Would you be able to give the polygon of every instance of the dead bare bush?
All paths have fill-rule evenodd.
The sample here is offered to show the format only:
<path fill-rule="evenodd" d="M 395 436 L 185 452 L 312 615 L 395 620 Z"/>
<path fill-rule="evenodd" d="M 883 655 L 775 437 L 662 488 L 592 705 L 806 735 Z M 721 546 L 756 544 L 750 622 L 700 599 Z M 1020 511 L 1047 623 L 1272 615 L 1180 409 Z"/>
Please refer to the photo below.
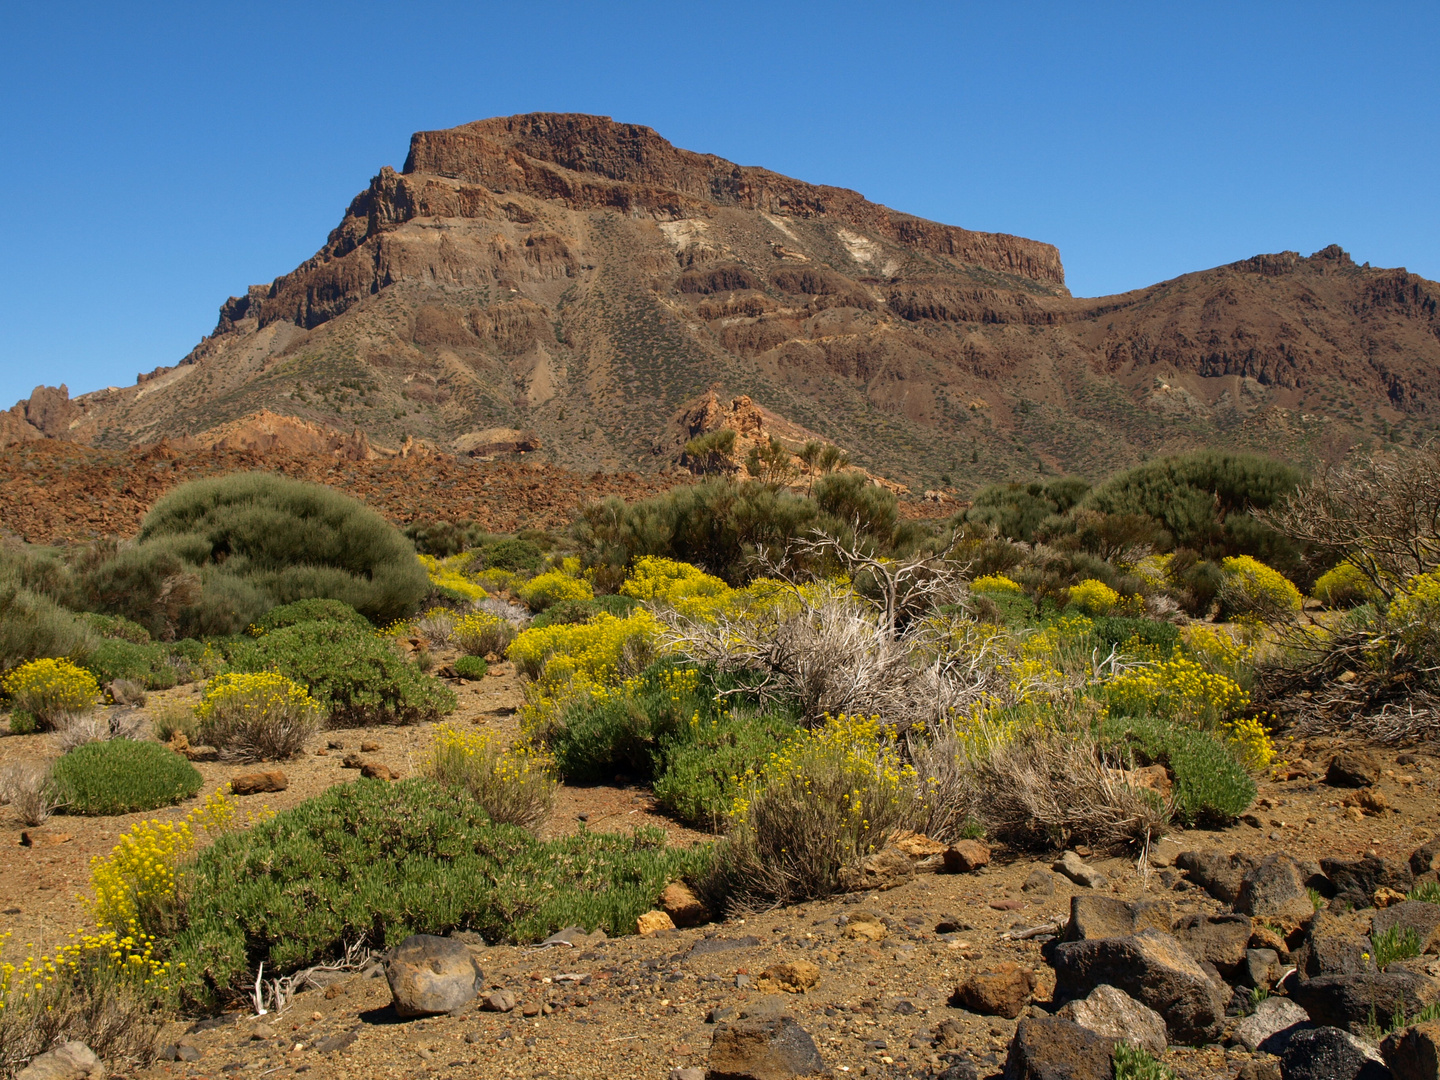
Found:
<path fill-rule="evenodd" d="M 28 761 L 10 764 L 0 776 L 0 801 L 6 802 L 25 825 L 38 826 L 44 823 L 59 806 L 48 763 Z"/>
<path fill-rule="evenodd" d="M 139 715 L 128 709 L 117 709 L 99 713 L 94 711 L 57 713 L 52 723 L 51 741 L 63 753 L 92 742 L 100 742 L 118 738 L 131 739 L 141 736 L 144 724 Z"/>
<path fill-rule="evenodd" d="M 0 1076 L 14 1076 L 34 1057 L 72 1039 L 84 1043 L 105 1061 L 113 1064 L 146 1065 L 154 1058 L 156 1039 L 166 1018 L 122 980 L 91 981 L 61 974 L 24 997 L 16 993 L 0 1012 Z"/>
<path fill-rule="evenodd" d="M 1276 508 L 1256 514 L 1263 522 L 1296 540 L 1342 557 L 1364 574 L 1378 594 L 1389 601 L 1408 578 L 1440 566 L 1440 444 L 1433 441 L 1418 449 L 1399 449 L 1321 471 Z"/>
<path fill-rule="evenodd" d="M 105 687 L 106 692 L 110 699 L 117 705 L 131 707 L 143 707 L 146 702 L 145 688 L 139 683 L 129 679 L 115 679 Z"/>

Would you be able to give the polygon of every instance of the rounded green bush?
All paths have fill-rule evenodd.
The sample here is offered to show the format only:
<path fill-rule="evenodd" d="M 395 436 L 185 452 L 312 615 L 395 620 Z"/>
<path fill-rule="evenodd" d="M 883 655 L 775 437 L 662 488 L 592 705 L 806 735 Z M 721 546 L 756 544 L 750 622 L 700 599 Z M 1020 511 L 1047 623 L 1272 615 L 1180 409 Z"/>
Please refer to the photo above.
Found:
<path fill-rule="evenodd" d="M 484 678 L 488 670 L 488 665 L 482 656 L 462 655 L 456 659 L 453 666 L 459 677 L 471 680 L 478 680 Z"/>
<path fill-rule="evenodd" d="M 56 762 L 53 774 L 57 793 L 67 813 L 87 815 L 114 815 L 157 809 L 193 796 L 203 784 L 202 776 L 186 759 L 155 742 L 116 739 L 83 745 L 65 754 Z"/>
<path fill-rule="evenodd" d="M 344 624 L 368 629 L 371 624 L 350 605 L 337 600 L 322 598 L 310 598 L 275 607 L 257 620 L 256 625 L 265 631 L 273 631 L 305 622 L 330 622 Z"/>

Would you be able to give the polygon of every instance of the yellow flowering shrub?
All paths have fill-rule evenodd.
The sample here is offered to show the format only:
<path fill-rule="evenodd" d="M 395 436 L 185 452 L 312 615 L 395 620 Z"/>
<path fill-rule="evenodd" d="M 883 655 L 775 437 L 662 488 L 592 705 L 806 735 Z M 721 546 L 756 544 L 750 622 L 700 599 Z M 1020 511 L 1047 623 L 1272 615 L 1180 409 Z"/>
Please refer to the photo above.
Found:
<path fill-rule="evenodd" d="M 1394 629 L 1394 634 L 1422 663 L 1433 664 L 1440 655 L 1440 570 L 1413 576 L 1406 581 L 1402 590 L 1389 606 L 1388 619 Z"/>
<path fill-rule="evenodd" d="M 1226 734 L 1227 742 L 1239 763 L 1252 773 L 1259 773 L 1269 766 L 1275 755 L 1276 751 L 1272 738 L 1258 716 L 1241 716 L 1226 722 L 1222 726 Z"/>
<path fill-rule="evenodd" d="M 1182 631 L 1181 640 L 1186 653 L 1208 670 L 1236 679 L 1247 675 L 1255 659 L 1255 647 L 1247 638 L 1228 629 L 1200 623 L 1193 623 Z"/>
<path fill-rule="evenodd" d="M 735 778 L 743 786 L 731 810 L 731 832 L 718 856 L 720 870 L 736 896 L 746 900 L 787 902 L 831 894 L 864 857 L 882 846 L 897 829 L 913 829 L 923 822 L 927 810 L 913 767 L 906 763 L 894 731 L 883 726 L 878 716 L 841 715 L 792 737 L 759 768 Z"/>
<path fill-rule="evenodd" d="M 1321 575 L 1316 581 L 1312 590 L 1313 597 L 1330 608 L 1352 607 L 1368 601 L 1380 600 L 1380 594 L 1371 581 L 1354 565 L 1348 562 L 1342 562 Z"/>
<path fill-rule="evenodd" d="M 520 599 L 533 610 L 542 611 L 562 601 L 579 601 L 593 599 L 593 589 L 587 581 L 570 576 L 559 570 L 539 574 L 520 586 L 519 593 Z"/>
<path fill-rule="evenodd" d="M 121 1022 L 121 1012 L 154 1013 L 173 1002 L 170 962 L 158 958 L 156 938 L 147 934 L 103 930 L 70 933 L 69 941 L 48 954 L 29 954 L 17 964 L 3 957 L 12 932 L 0 933 L 0 1044 L 6 1064 L 15 1064 L 46 1049 L 45 1021 L 92 1008 L 104 1008 L 111 1023 Z M 149 1027 L 137 1042 L 153 1038 L 160 1025 L 158 1016 Z M 100 1052 L 118 1049 L 115 1045 L 99 1045 Z M 123 1004 L 116 995 L 129 993 Z M 135 1046 L 131 1050 L 145 1050 L 149 1047 Z"/>
<path fill-rule="evenodd" d="M 720 578 L 707 574 L 690 564 L 660 557 L 642 557 L 636 561 L 631 574 L 620 588 L 619 593 L 648 603 L 667 606 L 690 618 L 704 618 L 722 609 L 734 597 L 735 591 Z"/>
<path fill-rule="evenodd" d="M 91 672 L 65 659 L 42 658 L 21 665 L 10 672 L 0 683 L 12 702 L 15 710 L 27 713 L 47 726 L 58 714 L 84 712 L 94 706 L 101 690 Z"/>
<path fill-rule="evenodd" d="M 1106 615 L 1120 602 L 1120 594 L 1105 583 L 1095 579 L 1087 579 L 1069 589 L 1069 604 L 1081 611 L 1093 615 Z"/>
<path fill-rule="evenodd" d="M 473 656 L 483 656 L 489 653 L 503 653 L 515 636 L 515 629 L 508 620 L 487 612 L 471 612 L 455 622 L 450 634 L 451 641 L 464 652 Z"/>
<path fill-rule="evenodd" d="M 977 578 L 970 582 L 970 588 L 972 592 L 985 593 L 1019 593 L 1023 591 L 1020 585 L 1003 574 L 992 574 Z"/>
<path fill-rule="evenodd" d="M 1223 607 L 1229 615 L 1254 615 L 1262 619 L 1291 617 L 1302 609 L 1302 598 L 1296 586 L 1277 571 L 1252 557 L 1243 555 L 1223 558 L 1221 598 Z"/>
<path fill-rule="evenodd" d="M 1122 673 L 1104 684 L 1104 691 L 1112 712 L 1118 715 L 1152 715 L 1194 724 L 1214 723 L 1232 715 L 1249 704 L 1249 695 L 1237 682 L 1226 675 L 1208 670 L 1189 656 L 1177 655 L 1158 663 L 1138 666 Z"/>
<path fill-rule="evenodd" d="M 227 783 L 181 819 L 165 821 L 154 819 L 138 822 L 123 834 L 109 856 L 92 858 L 90 912 L 99 929 L 137 938 L 173 932 L 183 898 L 184 863 L 197 847 L 202 833 L 213 837 L 272 816 L 268 808 L 241 813 Z"/>
<path fill-rule="evenodd" d="M 534 682 L 527 689 L 526 724 L 543 724 L 554 718 L 566 702 L 595 691 L 623 675 L 622 666 L 632 671 L 642 670 L 655 652 L 663 627 L 649 610 L 640 608 L 622 618 L 602 611 L 586 623 L 527 628 L 515 637 L 505 654 Z"/>
<path fill-rule="evenodd" d="M 448 725 L 442 725 L 436 730 L 424 768 L 425 773 L 441 783 L 462 788 L 483 807 L 492 820 L 534 830 L 542 824 L 550 810 L 558 784 L 550 757 L 523 743 L 507 748 L 493 731 L 462 731 Z"/>
<path fill-rule="evenodd" d="M 215 747 L 223 757 L 240 760 L 281 759 L 291 757 L 303 750 L 305 742 L 318 730 L 322 719 L 320 707 L 311 697 L 307 688 L 276 672 L 224 673 L 209 681 L 195 710 L 201 744 Z"/>
<path fill-rule="evenodd" d="M 473 556 L 468 552 L 442 559 L 427 555 L 417 555 L 418 559 L 423 567 L 432 586 L 471 601 L 483 600 L 488 595 L 484 588 L 466 576 L 465 570 L 473 560 Z"/>
<path fill-rule="evenodd" d="M 1152 554 L 1140 559 L 1136 563 L 1122 566 L 1125 570 L 1141 580 L 1146 588 L 1153 592 L 1163 591 L 1169 584 L 1169 568 L 1174 554 Z"/>

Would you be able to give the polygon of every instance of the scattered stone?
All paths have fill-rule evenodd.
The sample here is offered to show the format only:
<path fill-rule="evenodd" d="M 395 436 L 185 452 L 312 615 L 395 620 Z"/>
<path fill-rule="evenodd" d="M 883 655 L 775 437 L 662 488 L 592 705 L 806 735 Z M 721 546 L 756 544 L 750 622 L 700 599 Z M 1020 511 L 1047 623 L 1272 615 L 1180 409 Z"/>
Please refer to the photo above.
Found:
<path fill-rule="evenodd" d="M 670 918 L 676 927 L 690 927 L 700 925 L 709 921 L 712 914 L 688 885 L 677 881 L 667 885 L 660 895 L 659 906 Z"/>
<path fill-rule="evenodd" d="M 332 740 L 327 741 L 327 748 L 330 750 L 344 750 L 344 744 L 341 740 Z"/>
<path fill-rule="evenodd" d="M 1070 1001 L 1055 1014 L 1106 1038 L 1131 1043 L 1155 1055 L 1162 1054 L 1168 1045 L 1168 1034 L 1164 1020 L 1159 1014 L 1113 986 L 1099 985 L 1086 998 Z"/>
<path fill-rule="evenodd" d="M 84 1043 L 71 1040 L 54 1049 L 34 1057 L 26 1067 L 15 1074 L 15 1080 L 104 1080 L 107 1071 L 98 1056 Z"/>
<path fill-rule="evenodd" d="M 451 1012 L 463 1007 L 475 998 L 483 982 L 482 973 L 470 950 L 461 942 L 433 935 L 418 934 L 409 936 L 388 953 L 385 962 L 385 974 L 391 990 L 396 1013 L 402 1017 L 408 1017 Z"/>
<path fill-rule="evenodd" d="M 1331 1026 L 1296 1031 L 1290 1038 L 1281 1057 L 1280 1067 L 1283 1080 L 1389 1080 L 1389 1072 L 1379 1054 L 1365 1043 L 1348 1032 Z"/>
<path fill-rule="evenodd" d="M 1409 1026 L 1387 1036 L 1381 1044 L 1380 1052 L 1396 1080 L 1433 1080 L 1440 1075 L 1440 1020 Z"/>
<path fill-rule="evenodd" d="M 239 775 L 232 778 L 230 784 L 232 794 L 239 796 L 280 792 L 288 789 L 288 779 L 282 770 L 267 771 Z"/>
<path fill-rule="evenodd" d="M 1131 770 L 1119 770 L 1121 783 L 1136 789 L 1147 789 L 1155 792 L 1164 800 L 1169 798 L 1173 789 L 1173 780 L 1163 763 L 1142 767 Z"/>
<path fill-rule="evenodd" d="M 668 913 L 662 910 L 652 909 L 637 918 L 637 933 L 642 936 L 649 936 L 665 930 L 675 930 L 676 926 Z"/>
<path fill-rule="evenodd" d="M 760 944 L 759 938 L 753 935 L 746 935 L 738 938 L 703 938 L 696 941 L 692 946 L 689 953 L 690 957 L 696 957 L 709 954 L 736 949 L 754 947 Z"/>
<path fill-rule="evenodd" d="M 1204 1042 L 1214 1035 L 1223 1019 L 1229 990 L 1211 977 L 1174 937 L 1149 928 L 1129 937 L 1059 943 L 1053 948 L 1052 961 L 1056 974 L 1055 999 L 1061 1003 L 1087 996 L 1097 985 L 1109 983 L 1162 1015 L 1173 1039 L 1185 1042 Z"/>
<path fill-rule="evenodd" d="M 215 762 L 219 760 L 219 752 L 217 748 L 205 746 L 191 746 L 182 752 L 184 757 L 191 762 L 200 762 L 204 763 Z"/>
<path fill-rule="evenodd" d="M 913 860 L 924 860 L 943 854 L 946 845 L 923 834 L 905 830 L 900 830 L 891 835 L 889 844 L 901 851 Z"/>
<path fill-rule="evenodd" d="M 329 752 L 326 748 L 319 748 L 314 751 L 314 756 L 328 756 Z"/>
<path fill-rule="evenodd" d="M 345 1050 L 355 1043 L 358 1037 L 358 1033 L 352 1030 L 335 1034 L 320 1040 L 314 1044 L 314 1050 L 321 1053 L 333 1053 Z"/>
<path fill-rule="evenodd" d="M 1296 862 L 1286 854 L 1269 854 L 1243 876 L 1234 904 L 1235 911 L 1245 915 L 1269 918 L 1298 925 L 1313 915 L 1314 907 L 1307 890 L 1305 878 Z"/>
<path fill-rule="evenodd" d="M 1010 1045 L 1004 1071 L 1005 1080 L 1112 1080 L 1114 1041 L 1061 1017 L 1043 1018 L 1027 1018 L 1019 1022 Z"/>
<path fill-rule="evenodd" d="M 698 1067 L 675 1067 L 671 1071 L 669 1080 L 706 1080 L 706 1075 L 705 1070 Z"/>
<path fill-rule="evenodd" d="M 946 848 L 943 853 L 944 868 L 947 873 L 969 873 L 989 864 L 991 860 L 991 849 L 979 840 L 960 840 Z"/>
<path fill-rule="evenodd" d="M 1172 911 L 1170 903 L 1165 900 L 1127 902 L 1111 896 L 1083 894 L 1072 896 L 1070 918 L 1063 938 L 1068 941 L 1091 940 L 1109 937 L 1128 937 L 1142 929 L 1149 928 L 1168 933 L 1171 929 Z"/>
<path fill-rule="evenodd" d="M 1109 882 L 1103 873 L 1085 863 L 1077 853 L 1067 850 L 1057 862 L 1053 864 L 1052 869 L 1062 874 L 1076 884 L 1089 888 L 1096 889 L 1108 888 Z"/>
<path fill-rule="evenodd" d="M 1415 931 L 1422 953 L 1440 953 L 1440 905 L 1419 901 L 1403 900 L 1386 906 L 1374 914 L 1371 932 L 1372 938 L 1395 927 Z"/>
<path fill-rule="evenodd" d="M 20 846 L 32 847 L 41 846 L 56 846 L 73 841 L 73 834 L 55 832 L 27 830 L 21 832 L 19 842 Z"/>
<path fill-rule="evenodd" d="M 506 1013 L 514 1010 L 519 1003 L 517 996 L 511 991 L 502 989 L 489 992 L 482 997 L 481 1008 L 486 1011 Z"/>
<path fill-rule="evenodd" d="M 1397 860 L 1372 855 L 1359 859 L 1326 858 L 1321 860 L 1322 872 L 1333 884 L 1336 891 L 1335 900 L 1353 907 L 1362 908 L 1372 906 L 1375 892 L 1383 887 L 1407 893 L 1413 883 L 1413 876 L 1408 865 Z"/>
<path fill-rule="evenodd" d="M 1384 972 L 1371 972 L 1348 975 L 1328 975 L 1287 983 L 1289 996 L 1306 1011 L 1315 1024 L 1346 1028 L 1358 1034 L 1364 1032 L 1372 1017 L 1387 1019 L 1399 1012 L 1403 1015 L 1413 1015 L 1440 997 L 1440 986 L 1429 976 L 1393 968 Z"/>
<path fill-rule="evenodd" d="M 1245 875 L 1258 861 L 1242 853 L 1227 854 L 1216 849 L 1205 851 L 1193 850 L 1180 853 L 1175 860 L 1175 866 L 1186 873 L 1190 881 L 1204 889 L 1218 900 L 1233 904 L 1238 896 Z"/>
<path fill-rule="evenodd" d="M 366 762 L 359 767 L 363 778 L 388 781 L 399 780 L 399 774 L 383 763 L 375 762 Z"/>
<path fill-rule="evenodd" d="M 351 769 L 360 769 L 365 763 L 358 753 L 351 752 L 346 754 L 342 760 L 342 768 Z"/>
<path fill-rule="evenodd" d="M 803 993 L 817 985 L 820 975 L 820 969 L 814 963 L 804 960 L 777 962 L 763 971 L 757 983 L 757 989 L 764 991 L 779 991 L 790 994 Z"/>
<path fill-rule="evenodd" d="M 1006 961 L 990 971 L 974 974 L 956 988 L 951 1002 L 979 1015 L 1000 1016 L 1009 1019 L 1017 1018 L 1030 1000 L 1035 988 L 1035 977 L 1033 972 L 1012 961 Z"/>
<path fill-rule="evenodd" d="M 1251 1015 L 1241 1020 L 1232 1033 L 1232 1041 L 1254 1053 L 1276 1035 L 1300 1025 L 1309 1025 L 1309 1016 L 1305 1010 L 1285 997 L 1273 996 L 1262 1000 Z"/>
<path fill-rule="evenodd" d="M 1306 979 L 1328 975 L 1356 974 L 1374 970 L 1374 964 L 1369 958 L 1372 951 L 1369 935 L 1370 917 L 1364 912 L 1336 913 L 1325 909 L 1316 913 L 1306 931 L 1304 942 L 1298 951 L 1296 967 Z"/>
<path fill-rule="evenodd" d="M 718 1026 L 713 1037 L 708 1059 L 708 1080 L 788 1080 L 793 1077 L 808 1076 L 825 1071 L 825 1064 L 810 1035 L 790 1017 L 781 1017 L 769 1020 L 744 1020 Z"/>
<path fill-rule="evenodd" d="M 884 940 L 888 935 L 888 930 L 878 917 L 868 912 L 857 912 L 849 918 L 842 931 L 842 936 L 852 939 L 876 942 Z"/>
<path fill-rule="evenodd" d="M 1391 808 L 1383 792 L 1373 789 L 1366 789 L 1359 792 L 1356 797 L 1358 806 L 1363 810 L 1372 815 L 1381 815 Z"/>
<path fill-rule="evenodd" d="M 970 924 L 953 916 L 945 916 L 935 925 L 935 933 L 940 935 L 973 931 L 974 927 Z"/>
<path fill-rule="evenodd" d="M 1374 755 L 1363 751 L 1346 751 L 1336 755 L 1331 759 L 1324 780 L 1327 785 L 1351 788 L 1369 787 L 1379 782 L 1381 775 L 1381 765 Z"/>
<path fill-rule="evenodd" d="M 381 749 L 380 743 L 373 741 L 362 741 L 359 748 L 361 753 L 379 752 Z"/>
<path fill-rule="evenodd" d="M 1040 867 L 1035 867 L 1026 878 L 1021 887 L 1023 892 L 1032 894 L 1038 898 L 1045 898 L 1053 895 L 1055 888 L 1055 873 Z"/>
<path fill-rule="evenodd" d="M 1242 1065 L 1236 1076 L 1236 1080 L 1283 1080 L 1278 1060 L 1263 1058 L 1253 1058 Z"/>
<path fill-rule="evenodd" d="M 1238 974 L 1246 961 L 1248 944 L 1252 933 L 1251 919 L 1242 915 L 1209 916 L 1197 914 L 1186 917 L 1175 924 L 1172 933 L 1197 961 L 1212 964 L 1227 980 Z"/>
<path fill-rule="evenodd" d="M 1429 842 L 1412 852 L 1408 861 L 1413 875 L 1417 876 L 1434 871 L 1440 871 L 1440 838 Z"/>
<path fill-rule="evenodd" d="M 714 1024 L 720 1024 L 729 1022 L 738 1016 L 737 1008 L 731 1006 L 714 1006 L 707 1015 L 705 1023 Z"/>
<path fill-rule="evenodd" d="M 913 877 L 914 865 L 906 854 L 897 848 L 888 846 L 865 857 L 858 865 L 843 868 L 839 875 L 839 885 L 844 891 L 855 892 L 875 890 L 884 891 L 905 883 Z"/>

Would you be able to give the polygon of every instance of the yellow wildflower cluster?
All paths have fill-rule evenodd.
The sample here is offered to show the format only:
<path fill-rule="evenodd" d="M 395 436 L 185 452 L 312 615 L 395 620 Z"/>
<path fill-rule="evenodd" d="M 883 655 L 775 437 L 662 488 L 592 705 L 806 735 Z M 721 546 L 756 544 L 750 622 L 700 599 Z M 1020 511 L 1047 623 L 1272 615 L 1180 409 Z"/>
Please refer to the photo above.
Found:
<path fill-rule="evenodd" d="M 1211 671 L 1232 676 L 1241 668 L 1252 663 L 1254 659 L 1254 645 L 1226 629 L 1203 624 L 1192 624 L 1182 632 L 1182 642 L 1192 658 Z"/>
<path fill-rule="evenodd" d="M 1226 675 L 1210 671 L 1189 657 L 1178 655 L 1155 664 L 1147 664 L 1124 672 L 1104 685 L 1112 711 L 1124 714 L 1141 715 L 1149 714 L 1195 723 L 1215 722 L 1231 715 L 1249 704 L 1249 696 L 1240 685 Z"/>
<path fill-rule="evenodd" d="M 89 902 L 92 917 L 101 930 L 128 935 L 138 940 L 148 931 L 168 929 L 180 902 L 184 862 L 196 848 L 200 831 L 215 836 L 271 815 L 267 808 L 246 812 L 243 821 L 227 783 L 182 819 L 167 821 L 152 819 L 136 823 L 121 838 L 108 857 L 95 857 L 91 863 L 91 883 L 93 895 Z"/>
<path fill-rule="evenodd" d="M 491 731 L 462 731 L 449 725 L 442 725 L 436 729 L 425 768 L 426 774 L 442 783 L 463 788 L 480 804 L 494 821 L 529 828 L 539 826 L 552 804 L 556 783 L 552 758 L 526 742 L 508 747 Z"/>
<path fill-rule="evenodd" d="M 568 575 L 559 569 L 540 574 L 520 586 L 519 598 L 533 610 L 542 610 L 561 602 L 588 600 L 594 597 L 593 589 L 587 581 Z"/>
<path fill-rule="evenodd" d="M 1320 576 L 1312 587 L 1312 596 L 1331 608 L 1347 607 L 1380 599 L 1380 594 L 1369 578 L 1350 562 L 1341 562 Z"/>
<path fill-rule="evenodd" d="M 43 721 L 48 721 L 60 712 L 80 712 L 93 707 L 100 692 L 98 683 L 90 672 L 65 659 L 42 658 L 23 664 L 6 675 L 0 685 L 12 700 L 15 709 L 29 713 Z"/>
<path fill-rule="evenodd" d="M 101 982 L 124 981 L 156 998 L 163 998 L 170 993 L 171 964 L 156 957 L 155 938 L 142 933 L 121 934 L 113 930 L 102 930 L 97 932 L 71 933 L 70 942 L 57 948 L 53 954 L 29 955 L 18 964 L 0 959 L 0 1022 L 4 1022 L 7 1011 L 30 1012 L 53 1009 L 57 1001 L 68 995 L 76 981 Z M 13 932 L 7 931 L 0 935 L 0 958 Z"/>
<path fill-rule="evenodd" d="M 1273 741 L 1259 716 L 1241 716 L 1222 724 L 1229 744 L 1237 759 L 1246 769 L 1257 773 L 1265 769 L 1275 757 L 1276 750 Z"/>
<path fill-rule="evenodd" d="M 663 628 L 647 609 L 641 608 L 622 618 L 601 612 L 584 624 L 564 624 L 530 628 L 518 634 L 505 653 L 522 671 L 536 681 L 527 690 L 526 724 L 541 724 L 554 717 L 569 700 L 591 694 L 618 677 L 623 657 L 645 658 L 654 651 Z"/>
<path fill-rule="evenodd" d="M 484 599 L 488 595 L 482 587 L 466 575 L 465 570 L 473 560 L 473 555 L 468 552 L 442 559 L 427 555 L 417 555 L 432 586 L 443 589 L 472 601 Z"/>
<path fill-rule="evenodd" d="M 1388 616 L 1401 642 L 1419 655 L 1425 663 L 1435 663 L 1435 654 L 1440 653 L 1440 571 L 1414 575 L 1405 582 L 1403 590 L 1390 605 Z"/>
<path fill-rule="evenodd" d="M 660 557 L 643 557 L 637 560 L 629 577 L 619 590 L 621 595 L 630 596 L 653 605 L 669 606 L 686 617 L 701 619 L 713 616 L 730 602 L 736 591 L 720 578 L 707 574 L 690 564 Z"/>
<path fill-rule="evenodd" d="M 450 632 L 450 641 L 467 654 L 481 656 L 491 652 L 501 653 L 514 636 L 514 630 L 510 623 L 502 617 L 486 612 L 470 612 L 455 623 Z"/>
<path fill-rule="evenodd" d="M 1143 557 L 1133 564 L 1121 564 L 1121 569 L 1140 579 L 1149 590 L 1156 592 L 1164 590 L 1170 584 L 1169 570 L 1174 554 L 1154 554 Z"/>
<path fill-rule="evenodd" d="M 970 588 L 972 592 L 997 594 L 1010 593 L 1019 593 L 1023 591 L 1020 585 L 1006 576 L 1001 574 L 984 575 L 970 582 Z"/>
<path fill-rule="evenodd" d="M 1106 615 L 1120 602 L 1120 595 L 1115 589 L 1096 579 L 1087 579 L 1069 589 L 1069 604 L 1081 611 L 1093 615 Z"/>
<path fill-rule="evenodd" d="M 1265 616 L 1301 611 L 1302 599 L 1297 588 L 1279 572 L 1250 556 L 1225 557 L 1222 561 L 1223 589 L 1227 606 L 1233 610 Z"/>
<path fill-rule="evenodd" d="M 195 710 L 196 718 L 202 725 L 233 714 L 245 714 L 251 718 L 277 714 L 311 713 L 318 717 L 319 706 L 311 697 L 307 688 L 276 672 L 241 673 L 228 672 L 217 676 L 209 681 Z"/>

